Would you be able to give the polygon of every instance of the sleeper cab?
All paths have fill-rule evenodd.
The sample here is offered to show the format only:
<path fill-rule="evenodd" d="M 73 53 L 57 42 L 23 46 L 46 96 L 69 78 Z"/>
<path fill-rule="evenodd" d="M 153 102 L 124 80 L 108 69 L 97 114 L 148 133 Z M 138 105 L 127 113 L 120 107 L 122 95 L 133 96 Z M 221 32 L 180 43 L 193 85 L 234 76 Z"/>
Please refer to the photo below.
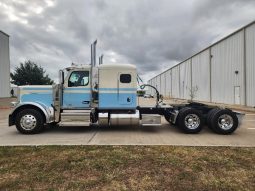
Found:
<path fill-rule="evenodd" d="M 136 95 L 137 93 L 137 87 L 136 78 L 137 74 L 135 66 L 128 64 L 118 64 L 120 65 L 112 64 L 107 65 L 100 65 L 99 68 L 99 109 L 124 110 L 135 110 L 137 105 Z"/>

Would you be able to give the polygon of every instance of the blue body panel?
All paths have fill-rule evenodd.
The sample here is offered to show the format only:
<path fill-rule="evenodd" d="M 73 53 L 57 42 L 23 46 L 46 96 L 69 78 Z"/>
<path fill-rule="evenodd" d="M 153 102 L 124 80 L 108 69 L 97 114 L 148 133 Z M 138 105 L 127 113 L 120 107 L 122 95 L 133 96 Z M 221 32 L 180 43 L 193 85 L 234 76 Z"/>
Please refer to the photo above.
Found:
<path fill-rule="evenodd" d="M 123 110 L 128 109 L 136 109 L 137 104 L 136 95 L 136 89 L 132 88 L 119 88 L 121 89 L 113 88 L 100 88 L 99 91 L 99 109 L 119 109 Z"/>
<path fill-rule="evenodd" d="M 33 93 L 26 93 L 21 95 L 20 100 L 22 102 L 35 102 L 40 103 L 47 107 L 51 107 L 51 105 L 53 102 L 52 89 L 50 88 L 24 88 L 21 90 L 26 91 L 30 91 Z M 37 92 L 40 91 L 42 92 Z"/>
<path fill-rule="evenodd" d="M 80 88 L 72 87 L 70 88 L 65 88 L 63 92 L 63 108 L 80 108 L 80 109 L 84 108 L 88 108 L 90 107 L 90 103 L 91 97 L 90 88 Z"/>
<path fill-rule="evenodd" d="M 136 109 L 137 105 L 137 101 L 136 88 L 99 88 L 99 109 L 118 109 L 125 110 Z M 90 108 L 90 103 L 91 97 L 90 88 L 65 88 L 63 92 L 63 108 Z M 40 103 L 46 107 L 50 107 L 53 102 L 52 88 L 34 88 L 28 87 L 30 88 L 24 88 L 21 90 L 28 91 L 21 95 L 20 100 L 22 102 L 35 102 Z"/>

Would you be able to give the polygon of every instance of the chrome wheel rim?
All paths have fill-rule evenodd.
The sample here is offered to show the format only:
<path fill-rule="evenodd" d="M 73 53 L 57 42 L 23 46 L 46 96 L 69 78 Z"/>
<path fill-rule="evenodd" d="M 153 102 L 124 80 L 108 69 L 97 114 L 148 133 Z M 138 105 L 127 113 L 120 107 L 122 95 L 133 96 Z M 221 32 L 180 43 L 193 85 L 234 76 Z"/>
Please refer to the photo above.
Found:
<path fill-rule="evenodd" d="M 20 122 L 20 126 L 25 130 L 31 130 L 35 128 L 37 123 L 37 122 L 36 118 L 32 115 L 25 115 L 21 118 Z"/>
<path fill-rule="evenodd" d="M 190 129 L 194 129 L 198 128 L 200 124 L 200 120 L 198 116 L 199 115 L 194 114 L 190 114 L 186 116 L 185 119 L 185 126 Z"/>
<path fill-rule="evenodd" d="M 220 128 L 224 130 L 228 130 L 232 128 L 234 123 L 233 124 L 233 119 L 230 115 L 224 114 L 220 116 L 218 120 L 218 124 Z"/>

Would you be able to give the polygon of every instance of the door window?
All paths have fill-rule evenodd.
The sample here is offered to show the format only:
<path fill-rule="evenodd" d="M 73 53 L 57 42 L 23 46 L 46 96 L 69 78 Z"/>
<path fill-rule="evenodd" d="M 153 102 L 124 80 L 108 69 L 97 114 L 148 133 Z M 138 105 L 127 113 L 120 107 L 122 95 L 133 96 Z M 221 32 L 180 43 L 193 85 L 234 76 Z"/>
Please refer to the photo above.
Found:
<path fill-rule="evenodd" d="M 89 71 L 74 71 L 70 76 L 68 82 L 68 87 L 86 86 L 89 84 Z"/>

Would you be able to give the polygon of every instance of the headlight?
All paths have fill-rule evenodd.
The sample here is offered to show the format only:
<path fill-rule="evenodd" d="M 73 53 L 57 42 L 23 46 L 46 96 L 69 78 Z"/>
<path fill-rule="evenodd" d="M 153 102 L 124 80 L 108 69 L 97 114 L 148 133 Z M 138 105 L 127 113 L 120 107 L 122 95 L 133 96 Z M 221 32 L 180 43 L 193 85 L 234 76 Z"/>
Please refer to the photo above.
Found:
<path fill-rule="evenodd" d="M 18 102 L 11 102 L 11 107 L 13 107 L 13 108 L 17 106 Z"/>

